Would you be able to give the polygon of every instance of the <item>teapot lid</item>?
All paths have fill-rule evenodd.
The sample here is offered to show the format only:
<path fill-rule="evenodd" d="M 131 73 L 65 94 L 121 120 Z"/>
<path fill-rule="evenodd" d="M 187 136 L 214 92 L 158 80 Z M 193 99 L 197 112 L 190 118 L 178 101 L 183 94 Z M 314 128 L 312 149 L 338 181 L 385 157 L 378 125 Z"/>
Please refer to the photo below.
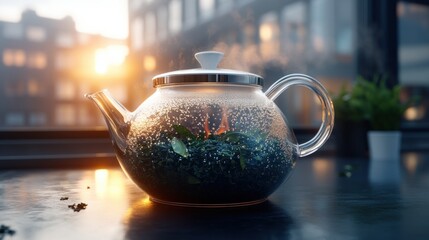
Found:
<path fill-rule="evenodd" d="M 214 82 L 247 85 L 256 85 L 263 86 L 263 78 L 258 75 L 246 72 L 226 69 L 221 69 L 217 68 L 218 63 L 220 62 L 224 54 L 220 52 L 213 51 L 197 52 L 194 56 L 200 64 L 202 68 L 181 70 L 169 72 L 155 76 L 152 80 L 154 87 L 170 85 L 200 83 L 216 83 Z"/>

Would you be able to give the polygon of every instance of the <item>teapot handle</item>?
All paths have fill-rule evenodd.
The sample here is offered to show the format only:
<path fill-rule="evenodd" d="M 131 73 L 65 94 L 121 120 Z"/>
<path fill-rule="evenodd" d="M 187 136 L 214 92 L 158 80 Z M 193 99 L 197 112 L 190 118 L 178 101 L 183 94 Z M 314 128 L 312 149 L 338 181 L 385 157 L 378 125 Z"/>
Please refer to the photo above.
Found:
<path fill-rule="evenodd" d="M 328 139 L 333 129 L 334 125 L 334 107 L 332 102 L 327 91 L 319 81 L 309 76 L 302 74 L 291 74 L 281 78 L 274 83 L 265 93 L 268 98 L 273 101 L 284 91 L 291 86 L 298 85 L 306 87 L 313 91 L 318 97 L 321 103 L 322 107 L 322 123 L 316 135 L 310 140 L 302 144 L 298 144 L 299 154 L 300 158 L 311 154 L 318 150 Z"/>

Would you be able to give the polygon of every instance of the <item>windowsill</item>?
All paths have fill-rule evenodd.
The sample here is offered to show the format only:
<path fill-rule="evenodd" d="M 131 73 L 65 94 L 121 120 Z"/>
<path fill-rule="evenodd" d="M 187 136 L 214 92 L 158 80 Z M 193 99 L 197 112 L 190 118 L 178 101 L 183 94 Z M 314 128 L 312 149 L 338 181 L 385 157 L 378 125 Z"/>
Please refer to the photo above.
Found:
<path fill-rule="evenodd" d="M 107 167 L 118 166 L 107 130 L 105 129 L 78 129 L 74 130 L 54 129 L 0 129 L 0 168 L 66 168 L 99 167 Z"/>

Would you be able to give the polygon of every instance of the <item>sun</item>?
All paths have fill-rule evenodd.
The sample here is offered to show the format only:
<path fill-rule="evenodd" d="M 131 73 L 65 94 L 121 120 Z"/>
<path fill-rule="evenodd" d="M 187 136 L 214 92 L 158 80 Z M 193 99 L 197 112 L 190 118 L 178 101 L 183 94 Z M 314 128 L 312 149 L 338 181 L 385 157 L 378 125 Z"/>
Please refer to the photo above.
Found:
<path fill-rule="evenodd" d="M 98 74 L 103 75 L 108 73 L 109 69 L 109 68 L 122 65 L 124 63 L 125 59 L 128 54 L 128 47 L 124 45 L 111 45 L 104 48 L 100 48 L 95 51 L 95 72 Z"/>

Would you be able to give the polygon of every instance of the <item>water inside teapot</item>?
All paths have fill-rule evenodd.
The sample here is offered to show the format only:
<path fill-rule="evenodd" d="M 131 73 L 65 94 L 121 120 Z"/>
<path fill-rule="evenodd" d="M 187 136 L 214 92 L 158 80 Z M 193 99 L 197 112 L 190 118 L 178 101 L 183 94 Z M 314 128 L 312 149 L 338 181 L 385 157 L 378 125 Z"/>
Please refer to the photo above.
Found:
<path fill-rule="evenodd" d="M 153 100 L 149 99 L 144 104 L 145 112 L 138 115 L 130 129 L 127 148 L 124 152 L 118 151 L 118 157 L 124 169 L 134 182 L 155 199 L 186 203 L 209 204 L 249 202 L 266 198 L 270 194 L 285 180 L 294 166 L 297 157 L 295 145 L 289 141 L 294 138 L 285 124 L 282 116 L 275 105 L 251 99 L 238 97 L 219 97 L 215 97 L 171 98 Z"/>

